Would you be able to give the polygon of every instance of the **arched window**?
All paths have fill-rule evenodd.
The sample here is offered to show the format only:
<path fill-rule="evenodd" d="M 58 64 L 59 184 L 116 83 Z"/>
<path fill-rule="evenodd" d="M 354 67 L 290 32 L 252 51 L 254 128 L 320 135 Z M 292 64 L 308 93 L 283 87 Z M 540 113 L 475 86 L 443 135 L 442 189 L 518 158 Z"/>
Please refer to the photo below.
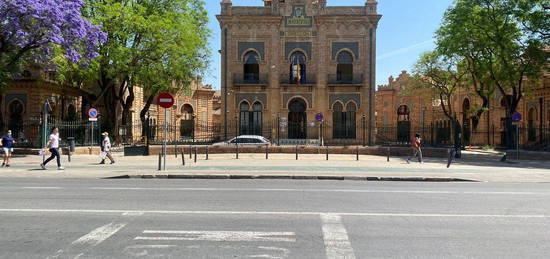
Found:
<path fill-rule="evenodd" d="M 291 55 L 290 60 L 290 82 L 293 83 L 306 83 L 306 57 L 303 52 L 297 51 Z"/>
<path fill-rule="evenodd" d="M 463 102 L 462 108 L 463 114 L 463 144 L 464 146 L 468 146 L 470 145 L 471 131 L 471 119 L 469 115 L 469 114 L 471 107 L 470 100 L 466 97 Z"/>
<path fill-rule="evenodd" d="M 194 115 L 194 111 L 193 107 L 189 104 L 184 104 L 181 109 L 182 117 L 180 121 L 180 134 L 182 138 L 194 138 L 194 130 L 195 126 Z"/>
<path fill-rule="evenodd" d="M 535 108 L 530 108 L 528 114 L 528 140 L 531 141 L 536 141 L 537 135 L 536 125 L 535 123 L 537 116 L 537 112 Z"/>
<path fill-rule="evenodd" d="M 333 138 L 338 139 L 352 139 L 356 138 L 356 112 L 357 108 L 355 104 L 351 102 L 346 105 L 345 110 L 343 105 L 340 101 L 333 104 Z"/>
<path fill-rule="evenodd" d="M 397 110 L 397 136 L 398 142 L 403 143 L 409 143 L 411 135 L 410 130 L 411 132 L 410 110 L 408 106 L 406 105 L 401 105 Z"/>
<path fill-rule="evenodd" d="M 244 58 L 243 73 L 244 81 L 252 82 L 259 81 L 259 65 L 260 59 L 258 55 L 255 51 L 250 51 L 245 54 Z"/>
<path fill-rule="evenodd" d="M 351 53 L 347 51 L 341 51 L 337 57 L 337 79 L 338 81 L 347 82 L 352 82 L 353 80 L 353 57 Z"/>
<path fill-rule="evenodd" d="M 239 135 L 248 135 L 250 126 L 250 107 L 248 103 L 243 101 L 240 105 L 240 130 Z"/>
<path fill-rule="evenodd" d="M 76 107 L 72 104 L 70 104 L 67 109 L 67 118 L 69 121 L 73 121 L 77 120 L 77 116 Z"/>
<path fill-rule="evenodd" d="M 9 104 L 8 109 L 8 115 L 9 121 L 8 128 L 12 130 L 12 133 L 15 138 L 18 138 L 23 129 L 23 115 L 25 108 L 24 109 L 24 104 L 19 100 L 14 100 Z"/>
<path fill-rule="evenodd" d="M 255 102 L 252 106 L 252 110 L 249 104 L 244 100 L 240 105 L 240 135 L 262 135 L 262 117 L 263 105 L 259 102 Z"/>

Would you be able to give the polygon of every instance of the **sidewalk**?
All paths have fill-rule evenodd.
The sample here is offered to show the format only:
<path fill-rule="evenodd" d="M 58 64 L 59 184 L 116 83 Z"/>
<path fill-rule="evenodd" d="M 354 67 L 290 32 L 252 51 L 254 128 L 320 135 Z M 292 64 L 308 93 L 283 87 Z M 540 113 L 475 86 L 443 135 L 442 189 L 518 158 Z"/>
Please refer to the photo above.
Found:
<path fill-rule="evenodd" d="M 448 170 L 446 167 L 447 159 L 431 158 L 426 159 L 424 165 L 414 162 L 407 164 L 404 158 L 392 157 L 388 163 L 386 157 L 374 156 L 360 156 L 360 161 L 356 161 L 356 155 L 330 155 L 328 162 L 324 155 L 300 155 L 298 160 L 291 154 L 270 154 L 269 160 L 265 160 L 265 154 L 240 154 L 238 161 L 233 154 L 217 154 L 209 156 L 209 160 L 205 160 L 205 155 L 198 155 L 197 164 L 186 155 L 186 166 L 182 166 L 181 156 L 171 155 L 167 157 L 166 171 L 158 171 L 158 157 L 125 157 L 115 154 L 116 165 L 99 165 L 99 156 L 81 155 L 73 156 L 71 164 L 67 162 L 67 156 L 63 156 L 64 171 L 57 171 L 53 160 L 46 171 L 40 169 L 39 165 L 42 160 L 39 156 L 14 157 L 11 168 L 0 168 L 0 177 L 70 178 L 108 178 L 112 177 L 151 178 L 200 178 L 245 179 L 263 178 L 305 179 L 394 180 L 422 180 L 443 181 L 460 180 L 494 182 L 550 182 L 550 163 L 542 161 L 522 161 L 518 163 L 499 163 L 500 154 L 496 153 L 481 154 L 465 152 L 463 159 L 454 162 Z"/>

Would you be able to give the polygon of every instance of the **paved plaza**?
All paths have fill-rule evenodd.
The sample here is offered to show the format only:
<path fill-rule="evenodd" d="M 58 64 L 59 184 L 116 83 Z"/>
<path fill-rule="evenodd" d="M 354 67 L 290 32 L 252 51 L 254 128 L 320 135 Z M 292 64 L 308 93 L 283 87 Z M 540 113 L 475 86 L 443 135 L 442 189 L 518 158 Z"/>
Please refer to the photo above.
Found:
<path fill-rule="evenodd" d="M 42 160 L 39 156 L 14 157 L 11 168 L 0 168 L 0 177 L 76 178 L 103 178 L 125 176 L 131 177 L 194 176 L 198 178 L 218 177 L 237 178 L 241 177 L 256 178 L 283 177 L 311 179 L 311 177 L 329 177 L 353 180 L 364 179 L 384 178 L 398 180 L 420 180 L 424 179 L 437 180 L 462 180 L 496 182 L 550 182 L 550 164 L 544 161 L 499 162 L 500 154 L 465 152 L 463 159 L 455 160 L 447 169 L 447 159 L 439 158 L 426 158 L 423 165 L 414 160 L 408 165 L 404 157 L 391 157 L 388 163 L 386 157 L 376 156 L 360 156 L 358 161 L 356 155 L 330 155 L 327 162 L 325 154 L 300 154 L 297 161 L 295 154 L 270 154 L 267 160 L 264 154 L 240 154 L 237 160 L 235 154 L 210 154 L 207 161 L 205 154 L 198 154 L 196 163 L 194 156 L 185 155 L 185 166 L 183 166 L 181 156 L 168 155 L 166 159 L 166 170 L 158 171 L 158 156 L 142 157 L 125 157 L 121 154 L 115 155 L 116 163 L 112 165 L 99 165 L 100 157 L 92 155 L 73 155 L 70 164 L 67 156 L 63 156 L 64 171 L 58 171 L 53 160 L 49 165 L 48 171 L 40 170 L 39 165 Z"/>

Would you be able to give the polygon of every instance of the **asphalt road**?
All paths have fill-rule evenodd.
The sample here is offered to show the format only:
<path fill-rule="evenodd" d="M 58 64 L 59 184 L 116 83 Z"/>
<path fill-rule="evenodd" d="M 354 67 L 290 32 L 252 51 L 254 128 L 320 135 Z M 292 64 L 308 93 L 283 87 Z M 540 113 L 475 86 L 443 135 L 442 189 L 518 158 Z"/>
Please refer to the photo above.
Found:
<path fill-rule="evenodd" d="M 326 181 L 230 180 L 86 180 L 38 179 L 0 179 L 0 258 L 330 258 L 548 258 L 550 251 L 550 184 L 443 183 Z"/>

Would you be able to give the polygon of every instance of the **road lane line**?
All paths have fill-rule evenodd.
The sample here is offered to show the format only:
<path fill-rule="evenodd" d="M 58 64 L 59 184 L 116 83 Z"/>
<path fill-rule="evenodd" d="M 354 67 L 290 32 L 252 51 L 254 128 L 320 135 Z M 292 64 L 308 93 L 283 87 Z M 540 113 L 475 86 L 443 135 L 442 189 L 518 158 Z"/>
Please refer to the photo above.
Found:
<path fill-rule="evenodd" d="M 277 215 L 300 216 L 317 216 L 323 214 L 331 214 L 343 216 L 374 217 L 437 217 L 476 218 L 538 218 L 545 219 L 550 218 L 550 214 L 466 214 L 457 214 L 417 213 L 397 213 L 385 212 L 381 213 L 359 212 L 295 212 L 273 211 L 182 211 L 160 210 L 137 210 L 133 211 L 125 210 L 91 210 L 69 209 L 0 209 L 0 212 L 27 213 L 75 213 L 98 214 L 118 214 L 127 212 L 149 214 L 188 215 L 198 214 L 211 215 Z"/>
<path fill-rule="evenodd" d="M 110 223 L 106 225 L 93 230 L 89 233 L 72 242 L 73 245 L 83 245 L 96 246 L 110 237 L 123 228 L 127 224 L 121 223 Z"/>
<path fill-rule="evenodd" d="M 353 249 L 349 240 L 347 232 L 341 220 L 341 216 L 334 214 L 321 214 L 322 228 L 324 242 L 326 253 L 327 259 L 355 259 L 355 255 Z"/>
<path fill-rule="evenodd" d="M 173 235 L 171 236 L 139 236 L 133 239 L 138 240 L 174 241 L 201 241 L 224 242 L 255 242 L 259 241 L 274 242 L 296 242 L 295 236 L 295 232 L 263 232 L 241 231 L 171 231 L 149 230 L 145 230 L 142 234 L 150 234 Z"/>
<path fill-rule="evenodd" d="M 262 192 L 326 192 L 339 193 L 337 192 L 346 193 L 384 193 L 407 194 L 465 194 L 480 195 L 484 194 L 489 195 L 550 195 L 550 192 L 529 192 L 507 191 L 486 191 L 488 192 L 480 191 L 430 191 L 420 190 L 416 191 L 412 190 L 373 190 L 351 189 L 301 189 L 279 188 L 158 188 L 150 187 L 152 188 L 144 187 L 90 187 L 89 190 L 124 190 L 147 191 L 239 191 Z"/>

